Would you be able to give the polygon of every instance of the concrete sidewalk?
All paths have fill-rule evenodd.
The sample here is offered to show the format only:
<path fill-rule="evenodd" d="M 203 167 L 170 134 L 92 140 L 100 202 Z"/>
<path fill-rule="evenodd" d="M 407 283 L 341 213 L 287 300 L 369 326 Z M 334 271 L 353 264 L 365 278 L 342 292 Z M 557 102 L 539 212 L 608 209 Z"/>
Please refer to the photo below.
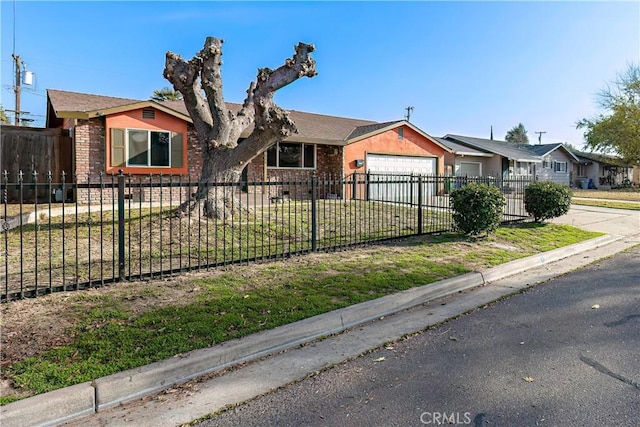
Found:
<path fill-rule="evenodd" d="M 600 238 L 515 261 L 490 269 L 435 283 L 325 314 L 233 341 L 139 368 L 2 406 L 0 419 L 4 425 L 20 426 L 68 424 L 74 426 L 116 426 L 179 425 L 252 398 L 397 339 L 464 313 L 472 309 L 588 264 L 640 243 L 640 212 L 573 205 L 570 213 L 554 221 L 609 234 Z"/>

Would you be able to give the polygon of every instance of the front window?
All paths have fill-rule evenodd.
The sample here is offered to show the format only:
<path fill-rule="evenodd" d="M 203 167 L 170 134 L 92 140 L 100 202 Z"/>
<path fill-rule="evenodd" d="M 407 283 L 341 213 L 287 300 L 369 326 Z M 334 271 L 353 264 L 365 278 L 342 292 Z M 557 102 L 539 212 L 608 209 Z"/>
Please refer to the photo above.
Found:
<path fill-rule="evenodd" d="M 166 167 L 170 166 L 170 132 L 139 130 L 129 129 L 127 132 L 127 166 L 134 166 L 159 167 Z"/>
<path fill-rule="evenodd" d="M 123 129 L 111 128 L 111 163 L 113 167 L 121 166 L 138 167 L 183 167 L 182 143 L 182 134 L 174 132 L 136 129 Z"/>
<path fill-rule="evenodd" d="M 316 154 L 315 145 L 296 143 L 281 142 L 274 145 L 267 150 L 267 166 L 271 168 L 293 168 L 312 169 L 316 167 Z"/>
<path fill-rule="evenodd" d="M 516 161 L 515 163 L 514 161 L 514 174 L 517 175 L 531 175 L 532 173 L 532 164 L 528 162 L 520 162 Z"/>

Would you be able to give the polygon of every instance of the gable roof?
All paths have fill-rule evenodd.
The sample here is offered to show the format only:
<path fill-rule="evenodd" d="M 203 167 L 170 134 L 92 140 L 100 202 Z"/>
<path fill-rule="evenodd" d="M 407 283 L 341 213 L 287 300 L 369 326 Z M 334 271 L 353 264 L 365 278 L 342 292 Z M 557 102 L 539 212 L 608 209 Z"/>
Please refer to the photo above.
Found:
<path fill-rule="evenodd" d="M 286 139 L 298 142 L 315 143 L 330 145 L 345 145 L 400 126 L 407 126 L 445 150 L 450 151 L 446 146 L 410 123 L 404 120 L 380 123 L 374 121 L 349 118 L 289 110 L 290 116 L 298 129 L 298 133 Z M 49 105 L 47 112 L 47 127 L 53 122 L 54 117 L 49 117 L 50 112 L 56 118 L 68 118 L 87 119 L 150 106 L 187 121 L 192 122 L 183 100 L 168 101 L 138 100 L 47 89 L 47 101 Z M 240 110 L 241 105 L 236 103 L 226 103 L 229 109 L 236 112 Z M 251 126 L 243 132 L 242 137 L 247 137 L 254 128 Z"/>
<path fill-rule="evenodd" d="M 582 162 L 595 161 L 606 165 L 615 166 L 632 167 L 632 165 L 628 164 L 622 159 L 614 156 L 597 153 L 590 153 L 579 151 L 573 151 L 572 153 Z"/>
<path fill-rule="evenodd" d="M 437 139 L 431 136 L 406 120 L 399 120 L 395 121 L 380 123 L 376 123 L 369 125 L 360 126 L 353 131 L 347 138 L 347 142 L 348 144 L 362 140 L 387 131 L 405 126 L 413 130 L 426 139 L 448 152 L 452 152 L 450 148 Z"/>
<path fill-rule="evenodd" d="M 557 149 L 562 149 L 571 157 L 572 157 L 575 162 L 579 162 L 579 159 L 568 149 L 561 143 L 556 143 L 552 144 L 548 144 L 528 145 L 524 146 L 533 153 L 541 157 L 547 156 Z"/>
<path fill-rule="evenodd" d="M 509 159 L 522 162 L 541 162 L 540 158 L 525 148 L 503 141 L 485 139 L 459 135 L 448 134 L 443 137 L 444 139 L 453 141 L 457 143 L 488 152 L 500 155 Z"/>
<path fill-rule="evenodd" d="M 87 119 L 129 110 L 148 107 L 156 108 L 187 121 L 192 122 L 183 101 L 161 101 L 129 99 L 48 89 L 48 116 L 50 112 L 57 118 L 72 118 Z M 355 129 L 361 126 L 376 125 L 375 121 L 348 118 L 309 113 L 290 110 L 289 112 L 298 129 L 299 133 L 288 138 L 299 142 L 320 143 L 334 145 L 346 145 L 347 138 Z M 239 111 L 241 104 L 227 103 L 229 110 Z M 243 132 L 243 136 L 247 136 L 252 130 L 252 126 Z M 47 117 L 47 126 L 51 123 L 54 117 Z"/>
<path fill-rule="evenodd" d="M 477 149 L 455 142 L 454 141 L 436 137 L 435 139 L 439 141 L 442 144 L 448 147 L 450 151 L 457 155 L 465 156 L 488 157 L 492 157 L 495 155 L 489 152 Z"/>
<path fill-rule="evenodd" d="M 47 101 L 49 108 L 47 110 L 47 127 L 53 118 L 48 116 L 51 112 L 58 118 L 88 119 L 140 108 L 153 107 L 184 120 L 191 122 L 189 115 L 166 107 L 161 103 L 151 100 L 138 100 L 126 98 L 121 98 L 64 91 L 47 89 Z"/>

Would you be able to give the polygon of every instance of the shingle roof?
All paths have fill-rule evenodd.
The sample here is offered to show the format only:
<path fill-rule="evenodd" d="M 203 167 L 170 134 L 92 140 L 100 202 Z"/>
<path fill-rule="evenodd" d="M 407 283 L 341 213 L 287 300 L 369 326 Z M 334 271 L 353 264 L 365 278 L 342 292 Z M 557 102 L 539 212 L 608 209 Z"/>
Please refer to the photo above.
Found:
<path fill-rule="evenodd" d="M 561 143 L 555 143 L 551 144 L 526 145 L 525 148 L 526 148 L 536 155 L 543 157 L 558 149 L 563 149 L 569 156 L 573 157 L 574 161 L 578 161 L 577 157 Z"/>
<path fill-rule="evenodd" d="M 535 162 L 541 162 L 540 158 L 525 148 L 523 148 L 505 141 L 493 140 L 450 134 L 446 134 L 443 138 L 447 140 L 451 140 L 467 146 L 501 155 L 510 159 L 518 161 Z"/>
<path fill-rule="evenodd" d="M 564 145 L 560 143 L 554 144 L 546 144 L 530 145 L 526 145 L 525 148 L 529 150 L 533 153 L 539 156 L 544 156 L 558 148 Z"/>
<path fill-rule="evenodd" d="M 346 139 L 353 139 L 358 137 L 378 130 L 397 123 L 401 123 L 403 121 L 389 121 L 391 122 L 377 123 L 369 124 L 356 127 Z"/>
<path fill-rule="evenodd" d="M 118 107 L 132 104 L 140 102 L 140 100 L 105 96 L 80 93 L 49 89 L 47 92 L 50 102 L 56 111 L 70 111 L 87 112 Z"/>
<path fill-rule="evenodd" d="M 488 151 L 476 149 L 447 139 L 435 137 L 435 139 L 443 145 L 449 148 L 456 154 L 477 156 L 490 157 L 494 155 L 493 153 L 489 153 Z"/>
<path fill-rule="evenodd" d="M 571 151 L 574 155 L 582 161 L 594 161 L 608 165 L 617 166 L 625 166 L 632 167 L 632 165 L 628 164 L 622 159 L 614 156 L 597 153 L 590 153 L 578 151 Z"/>
<path fill-rule="evenodd" d="M 299 133 L 290 138 L 302 142 L 320 142 L 339 145 L 345 143 L 355 129 L 363 127 L 380 125 L 385 126 L 389 124 L 379 124 L 373 121 L 309 113 L 290 110 L 290 114 L 298 129 Z M 143 102 L 149 102 L 174 111 L 184 116 L 189 116 L 183 101 L 165 101 L 161 102 L 112 97 L 63 91 L 49 89 L 47 91 L 50 102 L 55 112 L 89 112 L 127 106 Z M 238 111 L 241 105 L 228 102 L 228 106 L 231 110 Z"/>

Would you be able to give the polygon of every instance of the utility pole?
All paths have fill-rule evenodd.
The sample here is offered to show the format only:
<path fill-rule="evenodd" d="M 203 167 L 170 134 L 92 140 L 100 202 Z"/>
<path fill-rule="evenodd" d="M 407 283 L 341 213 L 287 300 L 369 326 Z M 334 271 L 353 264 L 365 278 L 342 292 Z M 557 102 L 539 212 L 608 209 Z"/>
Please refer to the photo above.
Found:
<path fill-rule="evenodd" d="M 20 55 L 11 54 L 15 62 L 15 80 L 14 91 L 15 95 L 14 120 L 14 124 L 19 127 L 20 124 L 20 116 L 21 108 L 20 104 L 21 90 L 21 86 Z"/>
<path fill-rule="evenodd" d="M 406 117 L 406 121 L 409 121 L 410 119 L 411 111 L 415 108 L 411 106 L 409 106 L 404 109 L 408 112 L 407 113 L 405 117 Z"/>
<path fill-rule="evenodd" d="M 545 131 L 536 131 L 538 132 L 533 132 L 539 135 L 538 138 L 539 145 L 541 144 L 541 140 L 542 134 L 544 134 L 547 132 Z"/>

